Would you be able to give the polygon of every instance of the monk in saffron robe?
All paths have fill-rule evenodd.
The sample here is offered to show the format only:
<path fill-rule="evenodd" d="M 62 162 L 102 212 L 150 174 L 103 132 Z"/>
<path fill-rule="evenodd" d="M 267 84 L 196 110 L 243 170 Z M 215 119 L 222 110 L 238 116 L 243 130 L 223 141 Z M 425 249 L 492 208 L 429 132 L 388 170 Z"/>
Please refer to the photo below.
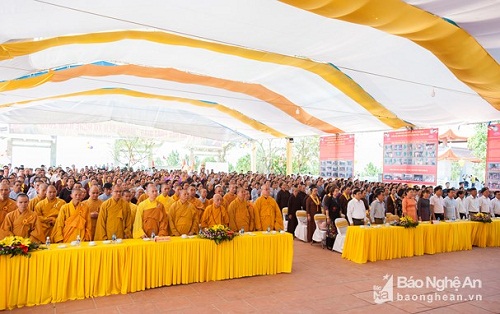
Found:
<path fill-rule="evenodd" d="M 103 202 L 102 200 L 98 198 L 99 196 L 99 188 L 96 186 L 92 186 L 89 190 L 89 199 L 86 200 L 82 202 L 89 208 L 91 220 L 91 240 L 94 240 L 96 224 L 97 224 L 97 220 L 100 209 L 100 205 L 101 206 Z"/>
<path fill-rule="evenodd" d="M 122 193 L 122 197 L 128 204 L 130 209 L 131 217 L 131 230 L 133 233 L 133 227 L 135 220 L 137 209 L 137 205 L 131 202 L 133 194 L 130 190 L 124 189 Z"/>
<path fill-rule="evenodd" d="M 28 210 L 33 211 L 35 211 L 35 206 L 41 201 L 46 198 L 46 196 L 48 185 L 44 183 L 40 183 L 37 187 L 37 196 L 30 200 L 28 206 Z"/>
<path fill-rule="evenodd" d="M 196 196 L 196 189 L 194 185 L 193 185 L 188 188 L 188 202 L 192 204 L 197 210 L 198 216 L 198 220 L 201 221 L 201 218 L 205 209 L 205 208 L 202 203 Z"/>
<path fill-rule="evenodd" d="M 9 198 L 10 188 L 8 184 L 6 183 L 1 183 L 0 186 L 0 225 L 2 224 L 5 218 L 8 213 L 14 211 L 17 207 L 16 202 L 13 200 Z"/>
<path fill-rule="evenodd" d="M 17 209 L 7 214 L 0 228 L 0 238 L 4 238 L 8 236 L 19 236 L 24 238 L 28 238 L 33 242 L 43 243 L 45 236 L 41 229 L 37 214 L 32 211 L 28 210 L 29 199 L 27 195 L 22 193 L 18 195 L 16 203 Z"/>
<path fill-rule="evenodd" d="M 168 236 L 168 217 L 162 204 L 156 200 L 159 192 L 154 184 L 150 184 L 147 188 L 148 199 L 145 200 L 138 204 L 133 230 L 133 238 L 141 238 L 150 237 L 153 233 L 158 236 Z"/>
<path fill-rule="evenodd" d="M 213 198 L 213 204 L 208 206 L 203 213 L 201 221 L 201 228 L 207 228 L 211 227 L 215 225 L 222 225 L 229 226 L 229 219 L 228 214 L 226 208 L 222 204 L 222 198 L 219 194 L 215 194 Z"/>
<path fill-rule="evenodd" d="M 126 201 L 122 199 L 122 187 L 118 185 L 114 185 L 112 191 L 112 197 L 106 201 L 101 205 L 97 221 L 94 239 L 97 241 L 112 239 L 113 233 L 118 238 L 132 238 L 130 207 Z"/>
<path fill-rule="evenodd" d="M 159 195 L 158 196 L 156 200 L 162 204 L 168 216 L 169 209 L 170 207 L 174 202 L 173 198 L 168 195 L 169 191 L 169 187 L 167 183 L 163 183 L 161 186 L 161 194 Z"/>
<path fill-rule="evenodd" d="M 52 232 L 52 238 L 55 243 L 63 242 L 67 243 L 76 240 L 79 234 L 81 241 L 91 241 L 91 225 L 90 210 L 86 204 L 82 203 L 82 199 L 84 194 L 81 188 L 77 189 L 73 188 L 71 195 L 72 200 L 68 203 L 62 206 L 61 208 Z"/>
<path fill-rule="evenodd" d="M 236 189 L 236 185 L 232 184 L 230 184 L 229 187 L 229 192 L 224 195 L 223 199 L 223 203 L 222 205 L 226 208 L 228 208 L 232 201 L 237 198 L 237 193 L 236 195 L 237 190 Z"/>
<path fill-rule="evenodd" d="M 67 203 L 65 201 L 57 197 L 57 189 L 53 185 L 47 186 L 46 198 L 39 202 L 35 207 L 35 212 L 39 217 L 42 229 L 46 238 L 48 236 L 50 237 L 61 207 Z M 50 240 L 53 241 L 53 239 Z"/>
<path fill-rule="evenodd" d="M 179 194 L 179 200 L 174 203 L 171 207 L 169 213 L 169 222 L 171 234 L 175 236 L 179 236 L 183 234 L 192 235 L 197 233 L 199 229 L 199 218 L 197 209 L 190 203 L 188 201 L 188 192 L 185 190 L 181 190 Z"/>
<path fill-rule="evenodd" d="M 267 185 L 263 185 L 260 197 L 256 201 L 254 205 L 255 215 L 255 226 L 256 230 L 261 231 L 266 230 L 269 228 L 272 230 L 284 230 L 283 218 L 281 212 L 277 203 L 270 195 L 270 187 Z"/>
<path fill-rule="evenodd" d="M 245 190 L 242 186 L 237 189 L 237 198 L 230 204 L 228 209 L 229 227 L 231 230 L 238 231 L 242 229 L 245 231 L 254 231 L 254 210 L 247 201 L 245 197 Z"/>

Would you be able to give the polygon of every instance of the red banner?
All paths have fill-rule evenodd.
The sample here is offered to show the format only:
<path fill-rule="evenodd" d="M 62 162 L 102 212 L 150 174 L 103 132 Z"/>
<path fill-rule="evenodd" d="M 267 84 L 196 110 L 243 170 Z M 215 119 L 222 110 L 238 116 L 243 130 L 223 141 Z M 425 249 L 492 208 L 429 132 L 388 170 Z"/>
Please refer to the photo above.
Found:
<path fill-rule="evenodd" d="M 488 126 L 487 146 L 486 157 L 486 186 L 493 190 L 500 190 L 500 124 L 492 124 Z"/>
<path fill-rule="evenodd" d="M 324 177 L 343 178 L 349 178 L 353 176 L 354 172 L 354 142 L 355 138 L 354 134 L 341 134 L 334 136 L 320 137 L 320 176 Z"/>
<path fill-rule="evenodd" d="M 438 143 L 438 129 L 434 128 L 432 129 L 422 129 L 384 133 L 384 145 L 383 154 L 384 158 L 383 165 L 383 182 L 389 182 L 417 184 L 435 185 L 437 181 L 437 165 Z"/>

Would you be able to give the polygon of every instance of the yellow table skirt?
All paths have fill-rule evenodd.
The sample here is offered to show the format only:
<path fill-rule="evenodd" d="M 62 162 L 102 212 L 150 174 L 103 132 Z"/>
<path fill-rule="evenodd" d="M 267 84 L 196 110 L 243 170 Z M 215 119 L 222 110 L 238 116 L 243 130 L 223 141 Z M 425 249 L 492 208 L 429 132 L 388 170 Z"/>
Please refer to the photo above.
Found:
<path fill-rule="evenodd" d="M 358 226 L 349 226 L 346 235 L 342 257 L 357 263 L 365 263 L 369 261 L 387 260 L 397 258 L 464 250 L 471 250 L 472 246 L 487 247 L 500 246 L 500 220 L 495 220 L 491 223 L 486 223 L 466 221 L 444 222 L 437 224 L 420 223 L 416 228 L 406 228 L 394 226 L 387 227 L 385 226 L 365 228 Z"/>
<path fill-rule="evenodd" d="M 188 239 L 172 237 L 170 241 L 157 243 L 140 240 L 125 240 L 119 244 L 104 244 L 98 241 L 96 246 L 90 247 L 86 241 L 79 247 L 60 248 L 54 243 L 49 250 L 33 252 L 31 258 L 0 256 L 0 310 L 77 299 L 115 294 L 123 294 L 163 286 L 237 278 L 260 275 L 268 275 L 291 272 L 293 257 L 293 238 L 291 234 L 267 234 L 255 231 L 254 236 L 247 234 L 237 237 L 233 240 L 216 245 L 213 241 L 198 238 Z"/>

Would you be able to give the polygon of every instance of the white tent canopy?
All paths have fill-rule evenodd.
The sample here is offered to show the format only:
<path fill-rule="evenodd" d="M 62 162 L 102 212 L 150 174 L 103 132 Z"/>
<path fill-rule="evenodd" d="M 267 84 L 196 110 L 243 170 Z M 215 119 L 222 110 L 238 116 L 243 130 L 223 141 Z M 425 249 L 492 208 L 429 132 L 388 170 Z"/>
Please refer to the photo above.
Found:
<path fill-rule="evenodd" d="M 391 1 L 362 0 L 338 1 L 235 1 L 93 0 L 61 1 L 5 0 L 0 9 L 0 123 L 17 124 L 78 123 L 103 123 L 110 121 L 150 127 L 221 140 L 251 139 L 316 135 L 481 122 L 500 119 L 500 1 L 435 0 Z"/>

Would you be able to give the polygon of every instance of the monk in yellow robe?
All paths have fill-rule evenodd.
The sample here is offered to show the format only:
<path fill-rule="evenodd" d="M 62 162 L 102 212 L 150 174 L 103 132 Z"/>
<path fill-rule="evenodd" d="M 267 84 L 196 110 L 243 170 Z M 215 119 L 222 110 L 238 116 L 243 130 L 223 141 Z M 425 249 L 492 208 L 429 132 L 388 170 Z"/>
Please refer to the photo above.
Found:
<path fill-rule="evenodd" d="M 15 201 L 9 198 L 10 188 L 8 184 L 6 183 L 1 183 L 0 186 L 0 225 L 2 224 L 5 218 L 8 213 L 13 211 L 16 210 L 17 206 Z"/>
<path fill-rule="evenodd" d="M 150 237 L 152 233 L 158 236 L 168 236 L 168 217 L 162 204 L 156 200 L 159 192 L 154 184 L 150 184 L 147 188 L 148 199 L 141 202 L 138 206 L 134 223 L 133 238 L 141 238 Z"/>
<path fill-rule="evenodd" d="M 242 229 L 245 231 L 254 231 L 254 211 L 253 209 L 245 198 L 245 190 L 242 186 L 237 189 L 237 198 L 231 202 L 228 209 L 229 227 L 231 230 L 238 231 Z"/>
<path fill-rule="evenodd" d="M 40 223 L 36 214 L 28 209 L 29 199 L 27 195 L 23 193 L 18 195 L 16 203 L 17 209 L 7 214 L 0 228 L 0 238 L 2 239 L 8 236 L 19 236 L 24 238 L 28 238 L 33 242 L 43 243 L 46 237 L 40 227 Z"/>
<path fill-rule="evenodd" d="M 229 226 L 229 219 L 228 214 L 226 208 L 222 204 L 222 198 L 219 194 L 215 194 L 213 198 L 213 204 L 207 207 L 203 213 L 201 221 L 201 228 L 207 228 L 211 227 L 215 225 L 222 225 Z"/>
<path fill-rule="evenodd" d="M 223 198 L 223 203 L 222 205 L 226 208 L 228 208 L 232 201 L 237 198 L 237 194 L 236 185 L 232 184 L 230 184 L 228 193 L 225 194 Z"/>
<path fill-rule="evenodd" d="M 61 208 L 52 232 L 52 238 L 55 243 L 63 242 L 67 243 L 76 240 L 79 234 L 81 241 L 91 241 L 91 225 L 90 210 L 86 204 L 82 203 L 82 199 L 84 194 L 81 188 L 77 189 L 73 188 L 71 194 L 72 200 L 68 203 L 62 206 Z"/>
<path fill-rule="evenodd" d="M 174 194 L 172 196 L 173 201 L 175 202 L 179 200 L 180 198 L 180 192 L 182 191 L 182 187 L 180 185 L 176 185 L 175 187 L 174 185 Z"/>
<path fill-rule="evenodd" d="M 100 210 L 100 206 L 101 206 L 103 202 L 102 200 L 98 198 L 99 196 L 99 188 L 96 186 L 92 186 L 89 190 L 89 199 L 86 200 L 82 202 L 89 208 L 91 220 L 91 240 L 94 240 L 95 231 L 97 222 L 98 215 Z"/>
<path fill-rule="evenodd" d="M 67 203 L 65 201 L 57 197 L 57 190 L 54 185 L 47 186 L 46 198 L 39 202 L 35 207 L 35 212 L 39 217 L 42 229 L 45 235 L 45 237 L 49 236 L 50 237 L 61 207 Z M 53 241 L 53 239 L 50 240 Z"/>
<path fill-rule="evenodd" d="M 37 196 L 36 196 L 32 199 L 29 201 L 28 208 L 31 211 L 35 211 L 35 206 L 41 201 L 46 198 L 46 196 L 48 185 L 44 183 L 40 183 L 37 187 Z"/>
<path fill-rule="evenodd" d="M 281 212 L 277 203 L 270 195 L 270 187 L 267 185 L 263 185 L 260 197 L 256 201 L 254 205 L 255 221 L 255 226 L 256 230 L 261 231 L 266 230 L 269 228 L 272 230 L 284 230 L 283 218 Z"/>
<path fill-rule="evenodd" d="M 101 205 L 97 221 L 94 239 L 98 241 L 112 239 L 113 233 L 118 238 L 124 239 L 125 238 L 131 238 L 132 236 L 130 207 L 126 201 L 122 199 L 122 187 L 118 185 L 114 185 L 112 189 L 112 197 L 106 201 Z"/>
<path fill-rule="evenodd" d="M 194 186 L 189 186 L 188 191 L 188 202 L 192 204 L 197 210 L 198 214 L 198 220 L 201 221 L 201 218 L 205 209 L 205 208 L 201 202 L 196 196 L 196 187 Z"/>
<path fill-rule="evenodd" d="M 207 199 L 208 193 L 207 189 L 202 188 L 200 191 L 200 197 L 199 199 L 205 210 L 209 205 L 213 204 L 212 203 L 212 200 Z"/>
<path fill-rule="evenodd" d="M 190 203 L 188 201 L 188 192 L 185 190 L 181 190 L 179 194 L 179 200 L 174 203 L 171 207 L 169 213 L 169 222 L 171 234 L 175 236 L 179 236 L 183 234 L 189 235 L 193 235 L 197 233 L 199 229 L 199 218 L 197 209 Z"/>
<path fill-rule="evenodd" d="M 133 232 L 133 227 L 135 220 L 137 209 L 137 205 L 131 202 L 133 194 L 132 193 L 130 190 L 124 189 L 122 193 L 122 197 L 128 204 L 130 209 L 131 217 L 131 229 Z"/>
<path fill-rule="evenodd" d="M 161 194 L 159 195 L 158 196 L 156 200 L 161 203 L 164 207 L 167 214 L 168 216 L 170 206 L 174 203 L 174 202 L 173 198 L 168 195 L 169 191 L 169 187 L 167 183 L 163 183 L 161 186 Z"/>

